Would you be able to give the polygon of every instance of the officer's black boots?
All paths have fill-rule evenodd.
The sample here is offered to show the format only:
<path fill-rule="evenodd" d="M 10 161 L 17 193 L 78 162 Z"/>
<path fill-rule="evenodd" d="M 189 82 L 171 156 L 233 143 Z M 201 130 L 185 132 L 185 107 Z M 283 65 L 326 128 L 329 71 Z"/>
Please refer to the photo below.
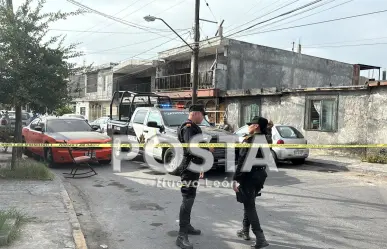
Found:
<path fill-rule="evenodd" d="M 193 226 L 192 228 L 192 225 L 189 225 L 187 229 L 187 233 L 190 235 L 199 235 L 201 234 L 201 230 L 197 229 L 196 230 Z"/>
<path fill-rule="evenodd" d="M 269 243 L 267 242 L 263 233 L 258 233 L 254 234 L 256 235 L 256 240 L 255 244 L 254 244 L 250 247 L 256 249 L 263 248 L 269 246 Z"/>
<path fill-rule="evenodd" d="M 244 228 L 242 229 L 237 231 L 237 235 L 239 238 L 243 238 L 245 240 L 250 240 L 249 232 L 249 228 Z"/>
<path fill-rule="evenodd" d="M 184 249 L 193 249 L 193 244 L 189 242 L 188 237 L 189 236 L 185 233 L 179 233 L 179 234 L 176 241 L 176 245 L 181 248 Z"/>

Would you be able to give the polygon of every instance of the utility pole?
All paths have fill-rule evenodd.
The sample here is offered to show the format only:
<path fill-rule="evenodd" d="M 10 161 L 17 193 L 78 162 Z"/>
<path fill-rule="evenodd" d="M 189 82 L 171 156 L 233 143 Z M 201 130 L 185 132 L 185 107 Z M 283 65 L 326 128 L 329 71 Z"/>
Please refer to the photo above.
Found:
<path fill-rule="evenodd" d="M 191 63 L 193 76 L 192 85 L 192 104 L 196 104 L 197 100 L 198 83 L 199 79 L 198 69 L 199 45 L 200 40 L 199 25 L 200 0 L 195 0 L 195 14 L 194 35 L 194 45 L 193 50 L 192 59 Z"/>

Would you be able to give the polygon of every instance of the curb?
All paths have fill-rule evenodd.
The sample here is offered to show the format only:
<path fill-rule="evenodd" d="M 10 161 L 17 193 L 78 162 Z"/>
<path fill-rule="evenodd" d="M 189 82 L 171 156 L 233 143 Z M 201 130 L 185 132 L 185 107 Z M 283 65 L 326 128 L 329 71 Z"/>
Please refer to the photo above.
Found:
<path fill-rule="evenodd" d="M 328 169 L 332 169 L 349 172 L 356 172 L 366 174 L 370 174 L 380 176 L 387 176 L 386 172 L 379 171 L 370 169 L 358 167 L 351 167 L 351 164 L 346 165 L 348 166 L 340 165 L 340 162 L 337 162 L 337 164 L 335 164 L 331 162 L 321 162 L 321 160 L 317 159 L 312 159 L 310 160 L 306 160 L 305 164 L 313 166 L 325 167 Z"/>
<path fill-rule="evenodd" d="M 62 197 L 65 205 L 68 210 L 70 217 L 70 221 L 72 229 L 74 242 L 75 242 L 76 249 L 87 249 L 87 244 L 78 219 L 70 198 L 63 184 L 61 178 L 60 180 L 60 184 L 62 189 L 61 192 Z"/>

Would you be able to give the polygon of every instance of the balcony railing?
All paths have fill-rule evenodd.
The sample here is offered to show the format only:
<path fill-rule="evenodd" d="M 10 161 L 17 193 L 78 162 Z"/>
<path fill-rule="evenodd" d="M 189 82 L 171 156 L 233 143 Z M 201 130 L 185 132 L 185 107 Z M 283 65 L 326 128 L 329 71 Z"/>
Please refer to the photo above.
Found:
<path fill-rule="evenodd" d="M 159 77 L 155 79 L 155 85 L 156 91 L 163 91 L 184 90 L 188 90 L 192 88 L 191 79 L 192 76 L 193 78 L 193 74 L 187 73 L 189 74 L 184 74 L 165 76 Z M 198 89 L 206 89 L 213 88 L 213 72 L 211 71 L 208 71 L 204 72 L 199 72 L 199 78 Z"/>

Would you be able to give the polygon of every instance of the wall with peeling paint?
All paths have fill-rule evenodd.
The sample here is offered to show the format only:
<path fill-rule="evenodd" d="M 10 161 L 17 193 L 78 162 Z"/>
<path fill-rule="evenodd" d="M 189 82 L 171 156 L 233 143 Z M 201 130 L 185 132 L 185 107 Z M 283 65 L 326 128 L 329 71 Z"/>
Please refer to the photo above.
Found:
<path fill-rule="evenodd" d="M 296 53 L 289 51 L 247 43 L 235 40 L 229 40 L 227 51 L 228 65 L 227 63 L 228 76 L 226 88 L 221 90 L 261 88 L 271 87 L 286 88 L 320 87 L 325 86 L 339 86 L 352 85 L 353 74 L 354 70 L 353 65 L 336 61 Z"/>
<path fill-rule="evenodd" d="M 262 116 L 272 120 L 276 124 L 292 125 L 301 131 L 307 139 L 309 144 L 387 144 L 387 88 L 382 87 L 380 88 L 371 88 L 371 90 L 345 91 L 338 91 L 330 93 L 319 92 L 311 93 L 291 93 L 280 96 L 264 96 L 260 97 L 260 111 Z M 304 125 L 306 96 L 314 95 L 325 96 L 330 94 L 338 96 L 338 111 L 337 120 L 338 127 L 337 132 L 326 132 L 305 130 Z M 244 125 L 241 121 L 242 119 L 242 105 L 257 102 L 257 97 L 240 97 L 229 98 L 225 99 L 227 110 L 227 121 L 233 127 L 234 131 Z M 348 150 L 340 149 L 336 149 L 332 151 L 339 154 L 348 153 L 362 154 L 366 149 L 352 149 Z"/>

